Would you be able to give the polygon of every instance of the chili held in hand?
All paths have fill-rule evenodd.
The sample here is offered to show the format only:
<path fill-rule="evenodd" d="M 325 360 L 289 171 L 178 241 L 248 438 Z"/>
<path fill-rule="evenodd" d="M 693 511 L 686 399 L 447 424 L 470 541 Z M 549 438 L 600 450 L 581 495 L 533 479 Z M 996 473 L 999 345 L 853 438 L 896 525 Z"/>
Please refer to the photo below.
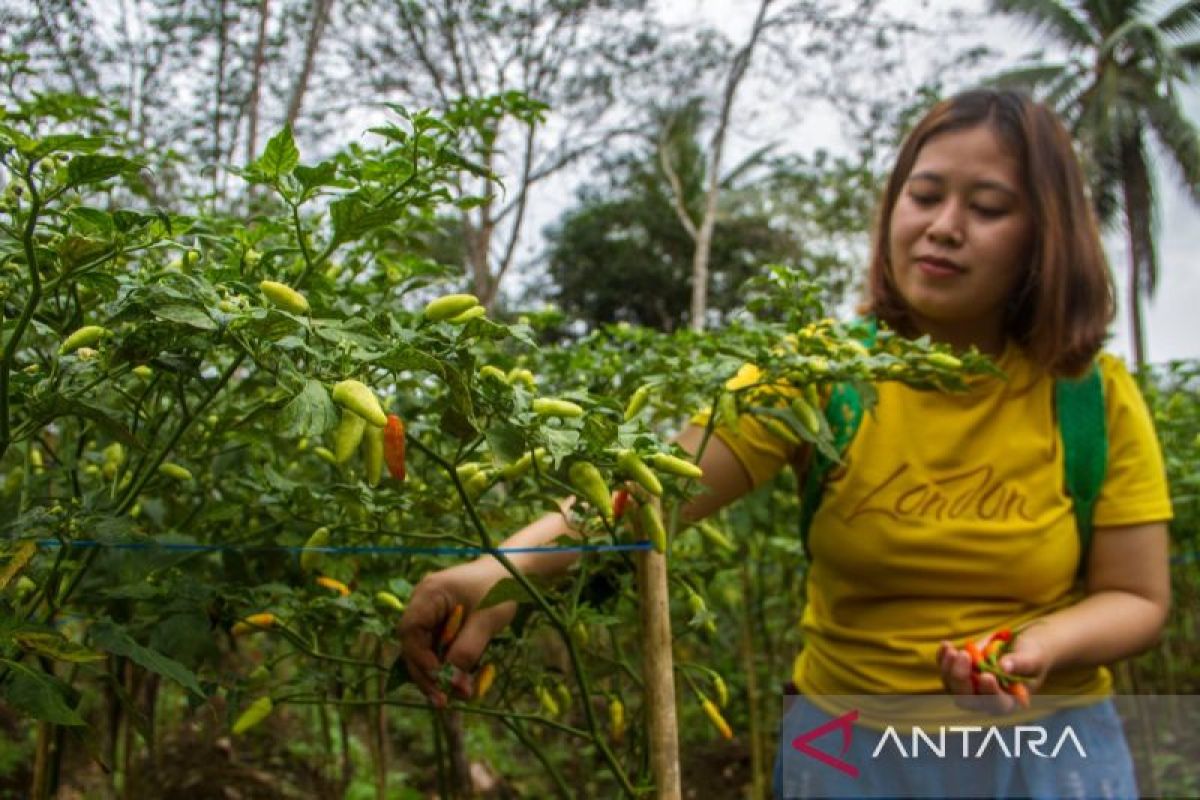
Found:
<path fill-rule="evenodd" d="M 1016 637 L 1011 630 L 1005 628 L 992 633 L 981 647 L 972 640 L 963 645 L 972 662 L 971 680 L 973 689 L 978 690 L 979 676 L 986 672 L 994 675 L 1001 689 L 1013 697 L 1022 708 L 1030 707 L 1030 692 L 1024 684 L 1024 679 L 1004 671 L 999 664 L 1001 658 L 1013 649 Z"/>

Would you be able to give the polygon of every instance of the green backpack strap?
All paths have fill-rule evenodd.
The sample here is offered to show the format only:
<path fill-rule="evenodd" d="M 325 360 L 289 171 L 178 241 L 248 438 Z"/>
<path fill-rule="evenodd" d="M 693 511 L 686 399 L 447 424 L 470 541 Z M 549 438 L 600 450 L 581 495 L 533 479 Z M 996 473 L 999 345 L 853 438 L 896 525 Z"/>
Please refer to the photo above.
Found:
<path fill-rule="evenodd" d="M 831 431 L 834 449 L 840 454 L 844 454 L 860 425 L 864 409 L 861 394 L 851 383 L 840 383 L 832 385 L 829 399 L 824 409 L 824 415 Z M 823 495 L 825 479 L 835 462 L 813 447 L 809 460 L 801 493 L 800 516 L 800 535 L 804 553 L 808 557 L 808 536 L 812 521 Z M 859 339 L 868 347 L 874 344 L 878 328 L 877 320 L 872 316 L 859 321 L 865 323 L 866 331 Z"/>
<path fill-rule="evenodd" d="M 1080 572 L 1084 569 L 1091 540 L 1094 508 L 1106 474 L 1108 449 L 1105 408 L 1102 383 L 1098 366 L 1094 363 L 1087 373 L 1079 379 L 1058 379 L 1055 384 L 1055 413 L 1064 448 L 1064 473 L 1066 490 L 1072 501 L 1080 543 Z"/>
<path fill-rule="evenodd" d="M 863 405 L 861 395 L 855 387 L 849 384 L 842 383 L 833 385 L 829 400 L 825 408 L 825 416 L 831 431 L 835 448 L 839 454 L 844 453 L 859 428 L 863 413 Z M 811 453 L 805 476 L 800 509 L 800 535 L 804 553 L 808 557 L 808 536 L 812 521 L 823 495 L 825 479 L 835 462 L 814 448 Z"/>
<path fill-rule="evenodd" d="M 1099 368 L 1094 363 L 1089 371 L 1080 379 L 1058 379 L 1055 383 L 1055 415 L 1063 440 L 1065 485 L 1072 501 L 1080 543 L 1080 573 L 1084 569 L 1091 540 L 1093 513 L 1106 473 L 1108 449 L 1104 396 Z M 824 413 L 833 435 L 835 450 L 844 454 L 860 425 L 864 406 L 859 392 L 850 384 L 835 384 Z M 813 449 L 805 476 L 801 497 L 800 534 L 805 556 L 809 556 L 808 541 L 811 524 L 823 496 L 825 479 L 835 462 Z"/>

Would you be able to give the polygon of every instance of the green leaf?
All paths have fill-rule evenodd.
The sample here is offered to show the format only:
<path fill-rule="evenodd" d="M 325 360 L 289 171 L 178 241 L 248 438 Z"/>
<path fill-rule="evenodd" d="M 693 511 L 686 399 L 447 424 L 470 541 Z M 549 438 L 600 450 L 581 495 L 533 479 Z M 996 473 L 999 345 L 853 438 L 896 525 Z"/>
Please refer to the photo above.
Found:
<path fill-rule="evenodd" d="M 295 166 L 294 175 L 306 192 L 316 188 L 327 186 L 336 185 L 337 166 L 335 162 L 327 161 L 311 167 L 303 165 Z"/>
<path fill-rule="evenodd" d="M 102 622 L 92 626 L 91 635 L 96 645 L 108 652 L 129 658 L 146 669 L 171 679 L 201 698 L 206 697 L 194 673 L 178 662 L 159 652 L 142 646 L 135 641 L 123 630 L 109 622 Z"/>
<path fill-rule="evenodd" d="M 440 378 L 445 376 L 446 371 L 441 361 L 431 354 L 410 346 L 401 346 L 401 348 L 388 354 L 379 360 L 380 365 L 394 371 L 415 371 L 420 370 L 428 372 Z"/>
<path fill-rule="evenodd" d="M 106 141 L 100 137 L 91 137 L 78 134 L 58 134 L 44 137 L 38 140 L 34 140 L 26 147 L 21 148 L 24 155 L 31 159 L 39 159 L 57 152 L 86 153 L 92 153 L 104 145 Z"/>
<path fill-rule="evenodd" d="M 276 424 L 278 434 L 289 437 L 317 436 L 332 428 L 337 422 L 338 412 L 326 389 L 320 381 L 311 379 L 305 382 L 303 389 L 282 409 Z"/>
<path fill-rule="evenodd" d="M 13 633 L 13 641 L 23 649 L 54 660 L 75 663 L 85 663 L 105 660 L 105 656 L 90 649 L 67 639 L 57 632 L 27 631 Z"/>
<path fill-rule="evenodd" d="M 544 425 L 540 431 L 542 437 L 550 454 L 554 459 L 556 463 L 565 457 L 571 455 L 577 449 L 580 437 L 579 430 L 552 428 Z"/>
<path fill-rule="evenodd" d="M 160 319 L 207 331 L 217 330 L 218 325 L 203 311 L 195 307 L 179 304 L 154 307 L 151 312 Z"/>
<path fill-rule="evenodd" d="M 528 449 L 523 431 L 520 427 L 502 422 L 497 422 L 488 427 L 485 433 L 489 448 L 493 454 L 506 464 L 514 461 L 522 457 Z"/>
<path fill-rule="evenodd" d="M 330 211 L 333 228 L 333 245 L 357 240 L 370 231 L 393 222 L 401 216 L 404 207 L 397 205 L 391 205 L 380 208 L 375 208 L 363 202 L 359 197 L 348 196 L 331 204 Z"/>
<path fill-rule="evenodd" d="M 150 642 L 151 646 L 161 651 L 170 653 L 184 664 L 199 664 L 220 658 L 216 641 L 212 634 L 209 618 L 200 610 L 191 610 L 159 618 L 153 631 Z M 177 584 L 174 588 L 178 594 L 179 587 Z"/>
<path fill-rule="evenodd" d="M 57 245 L 55 249 L 63 263 L 71 270 L 93 261 L 112 249 L 111 243 L 106 240 L 72 234 L 67 234 Z"/>
<path fill-rule="evenodd" d="M 259 174 L 271 181 L 292 173 L 299 164 L 299 152 L 295 144 L 291 127 L 286 125 L 282 130 L 269 140 L 262 155 L 250 165 L 250 172 Z"/>
<path fill-rule="evenodd" d="M 94 232 L 104 234 L 112 234 L 115 230 L 113 217 L 108 213 L 99 209 L 80 206 L 68 210 L 65 215 L 74 223 L 77 230 L 85 230 L 89 229 Z"/>
<path fill-rule="evenodd" d="M 60 725 L 81 726 L 87 724 L 68 703 L 69 689 L 55 677 L 7 659 L 0 659 L 0 663 L 12 670 L 11 680 L 1 688 L 8 703 L 37 719 Z"/>
<path fill-rule="evenodd" d="M 88 400 L 63 396 L 55 394 L 45 397 L 35 405 L 29 407 L 30 415 L 39 421 L 39 425 L 44 425 L 57 418 L 69 416 L 76 416 L 88 419 L 110 436 L 117 439 L 126 445 L 141 449 L 141 445 L 113 410 Z"/>
<path fill-rule="evenodd" d="M 137 167 L 137 163 L 119 156 L 99 155 L 79 155 L 70 161 L 67 168 L 67 185 L 74 187 L 89 184 L 95 184 L 130 171 Z"/>
<path fill-rule="evenodd" d="M 29 539 L 10 544 L 6 543 L 0 551 L 9 558 L 8 562 L 0 572 L 0 590 L 5 589 L 10 581 L 26 567 L 37 551 L 37 543 Z"/>

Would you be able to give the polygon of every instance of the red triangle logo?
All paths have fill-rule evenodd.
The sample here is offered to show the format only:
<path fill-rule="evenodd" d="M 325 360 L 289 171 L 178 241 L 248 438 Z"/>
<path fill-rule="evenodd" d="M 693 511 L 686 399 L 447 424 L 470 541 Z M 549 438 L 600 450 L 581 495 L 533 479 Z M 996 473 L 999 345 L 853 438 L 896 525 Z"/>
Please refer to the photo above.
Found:
<path fill-rule="evenodd" d="M 840 755 L 844 756 L 850 748 L 853 731 L 853 724 L 859 717 L 859 710 L 853 710 L 841 716 L 796 737 L 792 742 L 792 748 L 853 778 L 858 778 L 860 773 L 856 766 L 812 746 L 810 742 L 836 730 L 841 730 L 841 750 Z"/>

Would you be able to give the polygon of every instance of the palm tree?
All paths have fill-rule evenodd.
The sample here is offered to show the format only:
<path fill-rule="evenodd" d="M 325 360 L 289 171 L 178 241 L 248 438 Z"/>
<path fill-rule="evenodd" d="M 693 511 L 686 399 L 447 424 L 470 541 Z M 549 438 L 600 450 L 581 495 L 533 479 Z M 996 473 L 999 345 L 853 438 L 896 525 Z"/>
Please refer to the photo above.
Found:
<path fill-rule="evenodd" d="M 1200 204 L 1200 134 L 1183 111 L 1177 89 L 1195 78 L 1200 67 L 1200 0 L 1185 0 L 1154 18 L 1146 0 L 991 0 L 991 10 L 1016 15 L 1066 49 L 1066 58 L 1058 63 L 1032 62 L 996 76 L 995 83 L 1026 88 L 1059 112 L 1078 141 L 1098 218 L 1108 228 L 1124 225 L 1130 252 L 1127 288 L 1135 364 L 1140 367 L 1145 362 L 1145 336 L 1141 311 L 1141 297 L 1152 297 L 1158 282 L 1159 267 L 1156 246 L 1158 199 L 1151 166 L 1150 133 L 1193 201 Z"/>

